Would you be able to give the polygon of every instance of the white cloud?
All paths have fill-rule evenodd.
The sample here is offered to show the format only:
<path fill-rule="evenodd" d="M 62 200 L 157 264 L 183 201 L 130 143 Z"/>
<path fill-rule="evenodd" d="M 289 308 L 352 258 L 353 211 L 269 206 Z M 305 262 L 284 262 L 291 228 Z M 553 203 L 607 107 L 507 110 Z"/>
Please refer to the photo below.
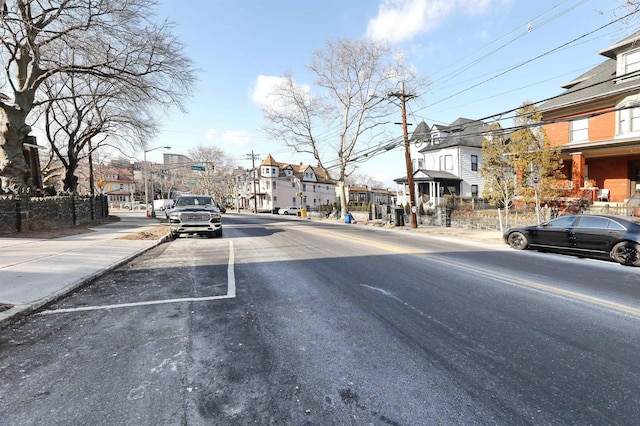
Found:
<path fill-rule="evenodd" d="M 252 96 L 252 101 L 262 106 L 272 110 L 284 112 L 290 103 L 291 94 L 289 81 L 287 77 L 259 75 Z M 307 85 L 301 85 L 292 80 L 293 90 L 310 100 L 311 98 L 311 88 Z"/>
<path fill-rule="evenodd" d="M 218 134 L 218 133 L 215 129 L 211 129 L 207 131 L 206 136 L 205 134 L 206 139 L 211 141 L 215 139 Z"/>
<path fill-rule="evenodd" d="M 505 0 L 383 0 L 378 9 L 378 15 L 368 23 L 366 34 L 370 39 L 398 43 L 412 40 L 416 35 L 427 32 L 437 27 L 444 19 L 453 14 L 460 13 L 471 15 L 477 15 L 485 13 L 496 3 L 503 4 Z"/>
<path fill-rule="evenodd" d="M 230 130 L 223 133 L 220 137 L 221 141 L 227 143 L 234 145 L 246 145 L 252 142 L 252 137 L 249 133 L 242 131 L 230 131 Z"/>
<path fill-rule="evenodd" d="M 273 103 L 273 99 L 278 89 L 285 81 L 284 77 L 274 76 L 259 75 L 252 96 L 252 101 L 260 105 L 268 105 Z"/>

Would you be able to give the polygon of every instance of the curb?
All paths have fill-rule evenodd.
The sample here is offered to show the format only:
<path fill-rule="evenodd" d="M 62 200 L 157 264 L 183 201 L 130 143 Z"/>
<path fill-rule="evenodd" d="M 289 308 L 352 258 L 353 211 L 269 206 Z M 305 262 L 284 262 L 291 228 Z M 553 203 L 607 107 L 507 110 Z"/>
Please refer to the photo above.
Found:
<path fill-rule="evenodd" d="M 46 306 L 55 302 L 84 287 L 112 270 L 116 269 L 148 251 L 167 241 L 168 241 L 168 234 L 150 245 L 100 270 L 83 277 L 60 290 L 42 299 L 27 305 L 16 305 L 11 308 L 4 311 L 0 312 L 0 327 L 16 322 L 40 310 Z"/>

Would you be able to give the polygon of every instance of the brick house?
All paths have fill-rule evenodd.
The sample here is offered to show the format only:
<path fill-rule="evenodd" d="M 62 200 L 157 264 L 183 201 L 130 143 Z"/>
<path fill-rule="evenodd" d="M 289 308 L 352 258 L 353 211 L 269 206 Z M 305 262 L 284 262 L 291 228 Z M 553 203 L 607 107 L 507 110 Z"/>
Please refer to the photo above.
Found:
<path fill-rule="evenodd" d="M 593 193 L 608 194 L 608 202 L 624 202 L 640 195 L 640 31 L 598 52 L 608 59 L 570 82 L 562 86 L 564 93 L 540 105 L 547 135 L 553 145 L 559 147 L 564 164 L 565 184 L 575 192 Z"/>

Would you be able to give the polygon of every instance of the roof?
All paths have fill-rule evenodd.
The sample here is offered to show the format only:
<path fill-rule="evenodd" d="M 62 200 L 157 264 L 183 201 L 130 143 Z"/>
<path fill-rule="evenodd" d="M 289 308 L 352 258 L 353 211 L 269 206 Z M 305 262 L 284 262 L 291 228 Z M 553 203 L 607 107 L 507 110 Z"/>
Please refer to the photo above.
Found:
<path fill-rule="evenodd" d="M 300 164 L 284 163 L 276 161 L 271 154 L 268 154 L 260 165 L 267 166 L 278 167 L 281 173 L 285 168 L 291 168 L 296 176 L 303 176 L 305 171 L 310 168 L 312 169 L 316 177 L 318 183 L 328 183 L 335 184 L 335 182 L 323 169 L 319 167 L 315 167 L 307 164 Z M 281 177 L 285 176 L 283 173 Z"/>
<path fill-rule="evenodd" d="M 588 102 L 634 91 L 640 89 L 640 78 L 627 78 L 628 77 L 638 77 L 638 72 L 633 73 L 626 76 L 616 77 L 616 55 L 639 44 L 640 40 L 640 32 L 637 32 L 614 45 L 597 52 L 609 58 L 568 83 L 561 86 L 566 91 L 540 105 L 540 111 L 544 113 L 553 110 Z"/>
<path fill-rule="evenodd" d="M 433 127 L 441 131 L 443 134 L 438 143 L 428 143 L 418 152 L 427 152 L 449 147 L 462 146 L 481 148 L 486 133 L 489 129 L 489 125 L 482 121 L 465 118 L 459 118 L 448 126 L 438 125 Z M 431 134 L 426 140 L 425 138 L 426 143 L 431 141 Z M 417 132 L 420 128 L 420 124 L 416 129 Z"/>
<path fill-rule="evenodd" d="M 610 58 L 615 59 L 618 53 L 637 47 L 640 47 L 640 31 L 638 31 L 620 41 L 612 46 L 606 48 L 597 52 L 602 55 Z"/>
<path fill-rule="evenodd" d="M 414 172 L 413 177 L 414 182 L 442 181 L 448 180 L 449 181 L 462 181 L 462 179 L 455 175 L 449 172 L 444 171 L 420 169 Z M 399 183 L 406 183 L 408 180 L 406 176 L 400 178 L 394 179 L 394 182 Z"/>
<path fill-rule="evenodd" d="M 423 119 L 418 125 L 413 133 L 409 139 L 409 143 L 420 143 L 426 141 L 430 138 L 430 134 L 431 130 Z"/>
<path fill-rule="evenodd" d="M 262 163 L 262 165 L 269 166 L 279 166 L 279 165 L 271 155 L 272 154 L 268 154 L 265 158 Z"/>

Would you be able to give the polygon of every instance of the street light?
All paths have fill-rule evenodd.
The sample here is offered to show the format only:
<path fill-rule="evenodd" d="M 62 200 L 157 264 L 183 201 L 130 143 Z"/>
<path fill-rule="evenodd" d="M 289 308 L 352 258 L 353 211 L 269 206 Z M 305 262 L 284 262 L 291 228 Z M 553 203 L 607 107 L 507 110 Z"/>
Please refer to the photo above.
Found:
<path fill-rule="evenodd" d="M 148 206 L 149 200 L 148 196 L 147 177 L 147 163 L 146 156 L 147 152 L 149 152 L 160 149 L 165 149 L 169 150 L 172 148 L 169 146 L 162 146 L 144 150 L 144 170 L 145 192 L 145 208 L 147 212 L 147 217 L 154 218 L 156 217 L 155 213 L 154 204 L 152 200 L 151 207 L 151 212 L 149 216 L 148 212 L 149 212 Z M 151 189 L 153 192 L 153 170 L 151 170 Z"/>

